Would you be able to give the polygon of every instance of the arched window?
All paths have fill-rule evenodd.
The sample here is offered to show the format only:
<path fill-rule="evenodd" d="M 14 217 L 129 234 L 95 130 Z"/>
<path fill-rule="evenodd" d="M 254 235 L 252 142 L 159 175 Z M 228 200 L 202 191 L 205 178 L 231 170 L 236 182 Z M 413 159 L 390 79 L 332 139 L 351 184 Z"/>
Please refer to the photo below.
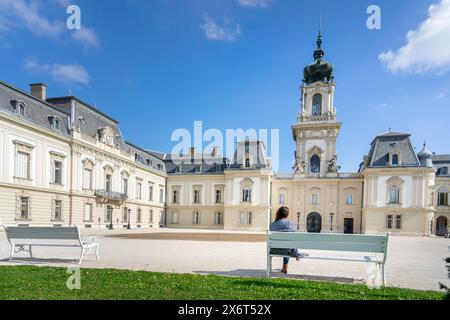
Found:
<path fill-rule="evenodd" d="M 313 96 L 312 111 L 312 116 L 321 116 L 322 114 L 322 95 L 320 94 L 316 94 Z"/>
<path fill-rule="evenodd" d="M 320 173 L 320 161 L 321 161 L 319 156 L 317 155 L 313 155 L 311 158 L 311 162 L 310 166 L 311 170 L 311 173 Z"/>

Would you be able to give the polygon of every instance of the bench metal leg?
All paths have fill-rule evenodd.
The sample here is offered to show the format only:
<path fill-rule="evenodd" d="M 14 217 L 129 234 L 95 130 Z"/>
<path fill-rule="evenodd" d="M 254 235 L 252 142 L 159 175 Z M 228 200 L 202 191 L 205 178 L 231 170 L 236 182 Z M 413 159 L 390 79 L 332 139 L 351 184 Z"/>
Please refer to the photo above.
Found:
<path fill-rule="evenodd" d="M 81 265 L 83 260 L 84 255 L 84 251 L 85 251 L 84 247 L 82 247 L 81 256 L 80 255 L 79 265 Z"/>
<path fill-rule="evenodd" d="M 382 275 L 383 287 L 387 286 L 386 285 L 386 276 L 385 265 L 383 264 L 381 265 Z"/>
<path fill-rule="evenodd" d="M 266 275 L 269 280 L 271 276 L 272 266 L 272 257 L 270 256 L 268 256 L 267 261 L 267 271 Z"/>
<path fill-rule="evenodd" d="M 97 244 L 95 253 L 97 261 L 99 261 L 99 247 Z"/>
<path fill-rule="evenodd" d="M 11 252 L 9 262 L 12 262 L 14 256 L 15 248 L 15 247 L 12 243 L 11 248 Z"/>
<path fill-rule="evenodd" d="M 33 258 L 32 249 L 32 245 L 29 245 L 29 253 L 31 258 Z"/>

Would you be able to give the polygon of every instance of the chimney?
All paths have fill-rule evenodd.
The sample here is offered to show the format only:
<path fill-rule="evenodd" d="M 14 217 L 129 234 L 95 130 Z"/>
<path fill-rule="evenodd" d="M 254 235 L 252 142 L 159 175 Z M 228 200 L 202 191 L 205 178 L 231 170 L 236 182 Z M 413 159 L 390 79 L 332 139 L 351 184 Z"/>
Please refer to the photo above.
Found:
<path fill-rule="evenodd" d="M 31 91 L 31 95 L 43 101 L 46 101 L 46 93 L 47 85 L 43 83 L 37 83 L 35 84 L 30 84 Z"/>
<path fill-rule="evenodd" d="M 218 147 L 213 147 L 211 154 L 212 157 L 217 157 L 218 155 Z"/>
<path fill-rule="evenodd" d="M 189 153 L 192 158 L 195 157 L 196 153 L 196 148 L 192 147 L 189 148 Z"/>

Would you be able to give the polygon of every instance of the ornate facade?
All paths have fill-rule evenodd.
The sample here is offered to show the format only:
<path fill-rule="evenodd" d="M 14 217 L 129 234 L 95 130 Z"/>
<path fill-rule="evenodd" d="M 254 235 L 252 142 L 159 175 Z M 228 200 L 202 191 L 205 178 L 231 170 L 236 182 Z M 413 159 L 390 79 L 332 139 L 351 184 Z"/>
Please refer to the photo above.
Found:
<path fill-rule="evenodd" d="M 87 228 L 194 228 L 265 231 L 280 205 L 291 208 L 291 217 L 300 232 L 384 233 L 412 235 L 445 235 L 449 227 L 450 155 L 435 155 L 425 147 L 416 155 L 408 133 L 389 132 L 376 136 L 358 171 L 354 173 L 340 173 L 336 144 L 341 127 L 334 103 L 335 84 L 332 64 L 325 61 L 321 35 L 319 34 L 313 62 L 304 68 L 304 79 L 301 88 L 301 107 L 292 131 L 296 148 L 292 174 L 273 174 L 263 141 L 242 141 L 237 144 L 234 159 L 225 159 L 215 148 L 210 154 L 198 153 L 193 149 L 181 156 L 145 150 L 125 141 L 117 121 L 94 107 L 73 96 L 47 98 L 45 84 L 33 84 L 29 94 L 0 81 L 0 224 L 29 226 L 38 225 L 54 226 L 71 225 Z"/>

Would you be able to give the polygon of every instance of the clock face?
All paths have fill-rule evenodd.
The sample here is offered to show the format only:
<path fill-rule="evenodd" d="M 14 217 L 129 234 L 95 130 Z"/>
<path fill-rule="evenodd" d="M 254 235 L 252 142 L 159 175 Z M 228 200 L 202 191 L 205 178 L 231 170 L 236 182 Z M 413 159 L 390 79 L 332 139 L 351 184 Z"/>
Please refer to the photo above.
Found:
<path fill-rule="evenodd" d="M 111 144 L 113 140 L 112 137 L 113 136 L 108 135 L 106 138 L 106 142 L 109 144 Z"/>

